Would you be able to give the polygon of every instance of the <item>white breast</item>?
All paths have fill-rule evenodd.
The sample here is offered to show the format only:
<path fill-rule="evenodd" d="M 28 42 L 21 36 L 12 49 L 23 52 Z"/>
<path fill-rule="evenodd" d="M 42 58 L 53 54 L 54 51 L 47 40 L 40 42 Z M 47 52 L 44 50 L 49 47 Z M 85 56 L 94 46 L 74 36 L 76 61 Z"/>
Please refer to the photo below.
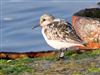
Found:
<path fill-rule="evenodd" d="M 43 27 L 42 29 L 42 33 L 44 38 L 48 44 L 49 45 L 54 48 L 57 49 L 67 48 L 75 46 L 84 46 L 80 44 L 71 43 L 67 42 L 69 43 L 65 42 L 64 42 L 57 40 L 48 40 L 48 39 L 45 34 L 44 31 Z"/>

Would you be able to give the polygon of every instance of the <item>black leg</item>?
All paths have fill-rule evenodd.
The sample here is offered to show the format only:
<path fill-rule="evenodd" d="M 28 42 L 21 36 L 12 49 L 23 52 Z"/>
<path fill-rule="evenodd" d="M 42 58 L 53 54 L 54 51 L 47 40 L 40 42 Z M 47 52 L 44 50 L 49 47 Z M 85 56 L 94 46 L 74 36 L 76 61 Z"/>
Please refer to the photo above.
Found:
<path fill-rule="evenodd" d="M 66 49 L 60 49 L 58 60 L 64 60 L 65 56 L 64 58 L 64 53 Z"/>

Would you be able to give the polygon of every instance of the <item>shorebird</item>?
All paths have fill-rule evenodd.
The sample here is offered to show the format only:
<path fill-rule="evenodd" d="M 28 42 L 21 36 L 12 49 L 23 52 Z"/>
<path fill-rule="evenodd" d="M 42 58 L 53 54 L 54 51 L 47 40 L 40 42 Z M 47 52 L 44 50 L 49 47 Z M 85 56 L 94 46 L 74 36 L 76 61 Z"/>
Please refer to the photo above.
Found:
<path fill-rule="evenodd" d="M 67 49 L 75 46 L 84 46 L 84 44 L 82 40 L 80 38 L 76 33 L 74 29 L 69 22 L 68 22 L 63 19 L 55 18 L 54 16 L 47 14 L 43 14 L 40 18 L 40 25 L 42 28 L 42 33 L 44 38 L 48 45 L 49 45 L 54 48 L 59 50 L 63 49 Z M 32 28 L 38 27 L 39 26 L 36 26 Z M 61 55 L 62 57 L 62 54 Z"/>

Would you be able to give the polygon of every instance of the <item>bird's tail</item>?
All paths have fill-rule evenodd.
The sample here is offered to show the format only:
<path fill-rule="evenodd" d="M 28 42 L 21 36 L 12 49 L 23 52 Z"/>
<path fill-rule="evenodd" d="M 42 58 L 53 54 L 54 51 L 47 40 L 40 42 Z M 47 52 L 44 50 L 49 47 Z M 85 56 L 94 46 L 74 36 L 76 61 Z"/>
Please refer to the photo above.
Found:
<path fill-rule="evenodd" d="M 83 43 L 81 47 L 81 45 L 77 46 L 74 46 L 80 50 L 91 50 L 100 49 L 100 43 L 88 42 L 90 43 Z"/>

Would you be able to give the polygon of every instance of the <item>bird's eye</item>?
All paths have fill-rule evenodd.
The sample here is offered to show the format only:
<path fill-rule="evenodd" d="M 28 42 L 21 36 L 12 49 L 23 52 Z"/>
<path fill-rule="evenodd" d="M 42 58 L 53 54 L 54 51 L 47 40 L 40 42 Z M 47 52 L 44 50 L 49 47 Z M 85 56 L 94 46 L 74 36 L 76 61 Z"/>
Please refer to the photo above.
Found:
<path fill-rule="evenodd" d="M 46 19 L 43 19 L 43 21 L 46 21 Z"/>

